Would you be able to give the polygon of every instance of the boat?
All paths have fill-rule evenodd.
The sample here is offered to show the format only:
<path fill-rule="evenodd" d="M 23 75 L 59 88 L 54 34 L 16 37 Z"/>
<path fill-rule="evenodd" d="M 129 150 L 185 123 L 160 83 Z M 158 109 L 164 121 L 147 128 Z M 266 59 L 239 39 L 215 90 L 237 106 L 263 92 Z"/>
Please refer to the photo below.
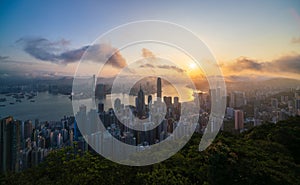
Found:
<path fill-rule="evenodd" d="M 0 98 L 0 102 L 5 102 L 6 100 L 6 98 Z"/>
<path fill-rule="evenodd" d="M 17 93 L 13 95 L 13 98 L 19 99 L 24 98 L 26 97 L 22 94 L 19 94 Z"/>
<path fill-rule="evenodd" d="M 27 98 L 28 100 L 33 98 L 35 96 L 31 95 L 27 95 Z"/>

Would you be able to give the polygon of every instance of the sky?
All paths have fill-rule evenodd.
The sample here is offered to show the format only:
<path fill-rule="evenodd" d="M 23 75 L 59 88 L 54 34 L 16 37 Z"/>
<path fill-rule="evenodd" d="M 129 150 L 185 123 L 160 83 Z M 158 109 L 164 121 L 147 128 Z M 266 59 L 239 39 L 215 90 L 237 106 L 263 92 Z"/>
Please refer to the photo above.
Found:
<path fill-rule="evenodd" d="M 129 1 L 45 1 L 30 0 L 18 1 L 0 0 L 0 21 L 1 25 L 0 36 L 0 76 L 9 77 L 13 75 L 38 76 L 73 76 L 76 70 L 78 62 L 85 51 L 100 35 L 118 26 L 132 21 L 151 20 L 159 20 L 171 22 L 182 26 L 196 34 L 207 46 L 214 55 L 224 74 L 232 79 L 243 77 L 283 77 L 300 79 L 300 1 L 296 0 L 235 1 L 231 0 L 227 1 L 216 0 L 208 1 Z M 97 51 L 106 52 L 117 51 L 115 56 L 110 61 L 112 71 L 116 71 L 130 63 L 130 56 L 112 45 L 98 45 L 94 47 Z M 185 64 L 182 70 L 189 71 L 196 67 L 184 56 L 179 56 L 180 60 L 179 64 Z M 142 57 L 147 50 L 156 56 L 160 50 L 151 49 L 141 46 L 135 50 L 137 55 Z M 176 71 L 175 67 L 168 66 Z M 199 72 L 195 69 L 194 74 Z"/>

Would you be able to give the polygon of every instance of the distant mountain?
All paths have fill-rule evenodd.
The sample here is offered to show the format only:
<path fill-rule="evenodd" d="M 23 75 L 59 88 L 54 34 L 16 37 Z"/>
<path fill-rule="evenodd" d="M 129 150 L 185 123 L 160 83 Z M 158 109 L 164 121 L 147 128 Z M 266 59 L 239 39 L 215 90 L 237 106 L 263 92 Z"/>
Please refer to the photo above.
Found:
<path fill-rule="evenodd" d="M 273 78 L 261 76 L 225 76 L 224 79 L 226 83 L 227 90 L 235 90 L 246 91 L 250 89 L 271 88 L 300 88 L 300 79 L 280 78 Z M 73 76 L 64 76 L 46 77 L 26 78 L 16 77 L 4 78 L 0 78 L 0 86 L 13 85 L 18 85 L 35 84 L 39 83 L 50 85 L 67 85 L 69 86 L 73 84 Z M 208 91 L 209 87 L 207 79 L 203 76 L 193 77 L 192 80 L 198 90 Z M 142 84 L 142 86 L 152 87 L 156 88 L 156 77 L 147 77 L 142 80 L 138 81 L 133 89 L 138 89 L 139 85 L 137 84 Z M 115 81 L 116 77 L 111 77 L 107 78 L 101 77 L 97 77 L 97 84 L 105 84 L 112 85 Z M 123 77 L 125 84 L 126 80 L 130 80 L 130 77 Z"/>
<path fill-rule="evenodd" d="M 274 86 L 289 87 L 296 86 L 300 87 L 300 78 L 299 80 L 286 78 L 274 78 L 272 79 L 266 80 L 263 82 L 261 83 L 268 84 L 270 86 Z"/>
<path fill-rule="evenodd" d="M 226 81 L 226 83 L 227 89 L 231 90 L 235 90 L 246 91 L 253 89 L 262 89 L 266 88 L 273 89 L 277 89 L 300 88 L 300 80 L 295 79 L 283 78 L 272 78 L 270 79 L 262 79 L 264 80 L 258 79 L 252 79 L 254 80 L 249 79 L 242 81 L 238 80 L 234 81 L 233 80 L 229 81 Z"/>

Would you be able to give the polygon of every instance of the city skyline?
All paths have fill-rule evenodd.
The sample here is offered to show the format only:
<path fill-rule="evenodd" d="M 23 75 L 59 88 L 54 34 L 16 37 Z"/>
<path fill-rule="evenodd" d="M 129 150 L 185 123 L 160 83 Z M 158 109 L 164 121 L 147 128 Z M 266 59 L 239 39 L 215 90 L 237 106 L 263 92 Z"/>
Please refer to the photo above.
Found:
<path fill-rule="evenodd" d="M 168 0 L 162 1 L 108 1 L 54 0 L 50 1 L 28 0 L 0 0 L 0 20 L 1 24 L 0 41 L 0 184 L 203 184 L 207 185 L 230 184 L 299 184 L 300 150 L 300 1 L 296 0 L 208 1 L 201 0 L 179 1 Z"/>

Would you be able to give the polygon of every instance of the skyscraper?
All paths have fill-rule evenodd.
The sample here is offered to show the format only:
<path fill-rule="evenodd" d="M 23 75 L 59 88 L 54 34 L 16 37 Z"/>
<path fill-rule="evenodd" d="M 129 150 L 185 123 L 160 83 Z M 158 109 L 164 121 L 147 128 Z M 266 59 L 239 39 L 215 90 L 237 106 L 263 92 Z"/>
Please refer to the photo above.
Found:
<path fill-rule="evenodd" d="M 243 92 L 235 91 L 231 93 L 230 102 L 231 100 L 230 105 L 233 108 L 239 108 L 245 105 L 245 93 Z"/>
<path fill-rule="evenodd" d="M 139 118 L 143 117 L 143 116 L 145 112 L 145 100 L 144 93 L 140 85 L 140 90 L 139 90 L 137 99 L 135 100 L 137 101 L 136 104 L 137 108 L 136 106 L 137 110 L 137 115 Z"/>
<path fill-rule="evenodd" d="M 278 99 L 276 98 L 271 98 L 271 106 L 273 109 L 277 109 L 278 107 Z"/>
<path fill-rule="evenodd" d="M 24 137 L 25 141 L 26 139 L 31 137 L 33 129 L 33 126 L 31 121 L 29 120 L 28 120 L 24 122 Z"/>
<path fill-rule="evenodd" d="M 242 110 L 235 110 L 235 129 L 238 130 L 242 130 L 244 127 L 244 114 Z"/>
<path fill-rule="evenodd" d="M 152 96 L 150 95 L 148 95 L 148 105 L 149 107 L 151 103 L 152 105 Z"/>
<path fill-rule="evenodd" d="M 157 78 L 157 101 L 161 101 L 162 95 L 162 89 L 161 82 L 161 78 Z"/>
<path fill-rule="evenodd" d="M 98 113 L 103 113 L 104 111 L 104 102 L 103 104 L 102 102 L 98 104 Z"/>
<path fill-rule="evenodd" d="M 13 117 L 9 116 L 9 117 L 2 119 L 0 125 L 0 171 L 4 172 L 7 171 L 19 171 L 19 163 L 21 144 L 21 122 L 19 121 L 14 120 Z"/>
<path fill-rule="evenodd" d="M 295 107 L 296 113 L 299 117 L 300 115 L 300 97 L 296 97 L 298 98 L 295 100 Z"/>

